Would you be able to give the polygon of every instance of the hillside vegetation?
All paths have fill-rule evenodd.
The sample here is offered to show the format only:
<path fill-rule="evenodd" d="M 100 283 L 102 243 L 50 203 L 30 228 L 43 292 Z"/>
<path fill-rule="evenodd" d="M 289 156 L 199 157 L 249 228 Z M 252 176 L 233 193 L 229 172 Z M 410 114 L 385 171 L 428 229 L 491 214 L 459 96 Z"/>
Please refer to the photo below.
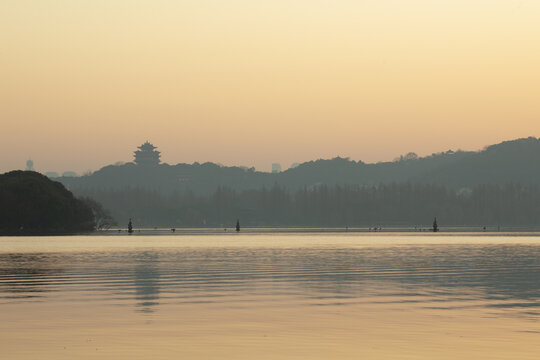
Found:
<path fill-rule="evenodd" d="M 82 201 L 78 199 L 60 183 L 52 180 L 36 172 L 28 171 L 13 171 L 0 175 L 0 235 L 47 235 L 80 233 L 92 231 L 95 227 L 94 216 L 91 208 Z"/>
<path fill-rule="evenodd" d="M 147 167 L 131 163 L 107 166 L 87 176 L 58 179 L 73 191 L 93 189 L 124 190 L 138 188 L 166 194 L 191 192 L 196 195 L 212 195 L 220 185 L 238 191 L 273 187 L 277 185 L 291 191 L 323 185 L 331 186 L 340 185 L 374 185 L 396 183 L 435 184 L 457 189 L 473 187 L 479 185 L 517 183 L 524 185 L 540 185 L 540 139 L 531 137 L 502 143 L 490 146 L 479 152 L 447 151 L 420 158 L 411 153 L 394 161 L 370 164 L 345 158 L 323 159 L 304 163 L 297 167 L 275 174 L 256 171 L 252 168 L 234 167 L 226 167 L 211 163 L 178 164 L 174 165 L 162 164 L 152 167 Z"/>

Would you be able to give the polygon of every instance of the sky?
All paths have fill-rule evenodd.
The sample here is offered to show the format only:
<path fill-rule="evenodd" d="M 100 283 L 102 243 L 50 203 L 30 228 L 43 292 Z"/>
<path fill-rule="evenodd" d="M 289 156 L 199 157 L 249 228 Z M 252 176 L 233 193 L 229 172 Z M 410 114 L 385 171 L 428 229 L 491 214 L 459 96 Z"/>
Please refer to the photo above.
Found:
<path fill-rule="evenodd" d="M 411 150 L 422 156 L 451 149 L 476 150 L 504 140 L 540 135 L 540 1 L 482 0 L 134 0 L 1 0 L 0 5 L 0 172 L 24 168 L 27 159 L 33 159 L 37 171 L 92 171 L 112 163 L 131 161 L 135 148 L 148 139 L 162 151 L 162 160 L 170 164 L 212 161 L 226 165 L 252 166 L 267 172 L 275 161 L 286 168 L 292 163 L 339 156 L 367 162 L 388 161 Z"/>

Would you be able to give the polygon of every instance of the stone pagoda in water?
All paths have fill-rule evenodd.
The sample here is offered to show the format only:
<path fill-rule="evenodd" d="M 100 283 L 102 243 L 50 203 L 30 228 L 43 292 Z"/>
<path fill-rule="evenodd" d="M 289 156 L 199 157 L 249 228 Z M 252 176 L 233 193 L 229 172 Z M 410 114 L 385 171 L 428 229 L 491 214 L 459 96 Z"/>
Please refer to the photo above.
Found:
<path fill-rule="evenodd" d="M 134 157 L 135 157 L 134 161 L 137 165 L 144 166 L 154 166 L 160 164 L 160 152 L 154 149 L 158 149 L 152 144 L 147 141 L 137 148 L 140 149 L 134 152 Z"/>

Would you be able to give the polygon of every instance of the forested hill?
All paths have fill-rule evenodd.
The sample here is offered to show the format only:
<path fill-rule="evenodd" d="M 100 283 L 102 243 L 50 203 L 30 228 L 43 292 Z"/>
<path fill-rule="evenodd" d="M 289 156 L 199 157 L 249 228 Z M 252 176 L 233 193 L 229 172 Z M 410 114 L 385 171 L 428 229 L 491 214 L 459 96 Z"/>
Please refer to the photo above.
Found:
<path fill-rule="evenodd" d="M 131 163 L 107 166 L 87 176 L 57 179 L 71 189 L 112 189 L 122 190 L 132 188 L 140 188 L 166 194 L 175 192 L 182 193 L 187 191 L 200 195 L 213 194 L 219 185 L 236 190 L 258 189 L 264 187 L 270 188 L 277 184 L 285 189 L 294 190 L 321 185 L 367 185 L 409 182 L 423 184 L 437 184 L 457 189 L 464 188 L 471 188 L 479 184 L 498 184 L 515 183 L 540 185 L 540 139 L 530 137 L 493 145 L 477 152 L 467 151 L 448 151 L 421 158 L 412 153 L 401 157 L 395 161 L 372 164 L 341 158 L 306 162 L 296 168 L 275 174 L 258 172 L 253 169 L 238 167 L 225 167 L 210 163 L 179 164 L 175 165 L 162 164 L 151 167 L 142 166 Z"/>
<path fill-rule="evenodd" d="M 93 232 L 95 224 L 95 220 L 92 208 L 85 202 L 76 198 L 61 184 L 33 171 L 13 171 L 0 175 L 0 235 L 51 235 Z"/>

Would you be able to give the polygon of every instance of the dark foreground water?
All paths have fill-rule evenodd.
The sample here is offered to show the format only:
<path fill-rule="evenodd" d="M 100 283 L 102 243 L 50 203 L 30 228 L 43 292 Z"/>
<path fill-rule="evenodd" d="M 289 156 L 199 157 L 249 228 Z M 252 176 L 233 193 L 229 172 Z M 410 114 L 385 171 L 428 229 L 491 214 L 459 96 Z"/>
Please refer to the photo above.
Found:
<path fill-rule="evenodd" d="M 540 236 L 520 236 L 405 234 L 265 234 L 230 234 L 230 235 L 42 237 L 0 238 L 0 359 L 387 359 L 540 359 Z"/>

